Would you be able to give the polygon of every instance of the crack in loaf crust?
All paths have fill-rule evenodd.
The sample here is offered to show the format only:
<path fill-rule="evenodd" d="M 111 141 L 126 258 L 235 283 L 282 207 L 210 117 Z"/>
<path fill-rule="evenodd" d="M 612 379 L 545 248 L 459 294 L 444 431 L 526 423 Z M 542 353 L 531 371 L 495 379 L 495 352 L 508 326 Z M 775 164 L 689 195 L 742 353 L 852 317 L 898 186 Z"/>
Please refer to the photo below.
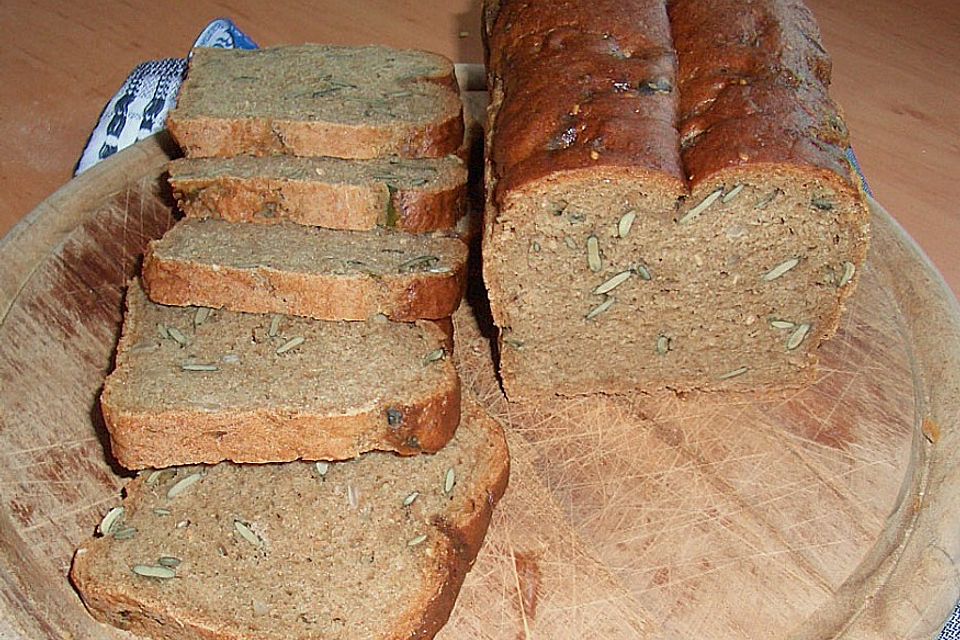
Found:
<path fill-rule="evenodd" d="M 867 210 L 845 154 L 849 142 L 842 115 L 829 96 L 830 63 L 811 13 L 799 2 L 768 0 L 744 5 L 736 1 L 702 2 L 554 3 L 504 2 L 489 2 L 484 11 L 491 91 L 487 217 L 484 240 L 484 271 L 494 319 L 501 331 L 501 372 L 506 392 L 512 400 L 553 393 L 566 394 L 663 389 L 784 387 L 811 380 L 817 345 L 835 332 L 844 301 L 854 289 L 867 249 Z"/>

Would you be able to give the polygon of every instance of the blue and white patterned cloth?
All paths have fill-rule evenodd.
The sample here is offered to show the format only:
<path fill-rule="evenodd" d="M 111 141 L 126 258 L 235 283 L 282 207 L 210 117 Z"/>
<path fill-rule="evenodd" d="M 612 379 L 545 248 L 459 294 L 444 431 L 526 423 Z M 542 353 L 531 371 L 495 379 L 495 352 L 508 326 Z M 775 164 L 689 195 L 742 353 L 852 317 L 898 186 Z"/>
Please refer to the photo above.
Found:
<path fill-rule="evenodd" d="M 165 128 L 166 114 L 175 104 L 177 94 L 187 67 L 187 59 L 177 58 L 169 58 L 161 60 L 149 61 L 137 66 L 105 108 L 96 127 L 92 133 L 75 171 L 77 175 L 120 150 Z M 210 23 L 197 38 L 194 47 L 255 49 L 258 45 L 228 19 L 218 19 Z"/>
<path fill-rule="evenodd" d="M 162 60 L 144 62 L 135 68 L 119 91 L 106 106 L 77 166 L 76 175 L 120 150 L 164 128 L 167 113 L 175 104 L 177 93 L 187 66 L 187 59 L 169 58 Z M 210 23 L 196 40 L 194 47 L 257 49 L 257 44 L 228 19 L 219 19 Z M 940 634 L 939 640 L 960 640 L 960 602 Z M 867 193 L 871 193 L 852 148 L 846 154 L 856 170 Z"/>

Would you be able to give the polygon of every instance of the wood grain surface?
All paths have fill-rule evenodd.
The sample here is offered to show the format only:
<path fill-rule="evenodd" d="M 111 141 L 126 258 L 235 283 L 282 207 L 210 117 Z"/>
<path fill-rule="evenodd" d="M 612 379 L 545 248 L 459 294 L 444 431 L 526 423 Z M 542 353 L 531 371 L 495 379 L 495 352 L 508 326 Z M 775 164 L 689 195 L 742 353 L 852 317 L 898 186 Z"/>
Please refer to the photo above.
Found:
<path fill-rule="evenodd" d="M 924 258 L 885 211 L 874 205 L 875 246 L 837 338 L 824 347 L 817 384 L 802 390 L 768 395 L 699 394 L 567 399 L 538 405 L 507 404 L 495 379 L 487 311 L 478 280 L 456 319 L 458 358 L 465 386 L 508 430 L 513 461 L 511 483 L 449 624 L 439 635 L 443 640 L 676 638 L 723 639 L 933 638 L 960 595 L 960 500 L 960 428 L 960 307 Z M 65 578 L 74 547 L 93 531 L 127 479 L 110 458 L 97 398 L 119 334 L 122 290 L 147 240 L 164 232 L 174 217 L 161 175 L 169 152 L 155 137 L 119 154 L 57 192 L 0 244 L 0 261 L 9 267 L 0 289 L 0 637 L 17 639 L 118 638 L 125 635 L 91 620 Z"/>
<path fill-rule="evenodd" d="M 201 29 L 214 17 L 231 17 L 262 46 L 310 41 L 350 44 L 379 43 L 436 50 L 460 62 L 480 62 L 479 0 L 328 0 L 318 4 L 299 2 L 262 3 L 251 0 L 198 0 L 194 2 L 111 2 L 44 0 L 28 1 L 4 2 L 0 16 L 0 78 L 0 230 L 2 234 L 69 178 L 102 109 L 132 69 L 144 60 L 184 56 Z M 898 219 L 933 260 L 955 292 L 960 292 L 960 261 L 956 260 L 960 221 L 960 38 L 960 3 L 955 0 L 871 0 L 868 4 L 846 0 L 807 0 L 820 22 L 826 46 L 834 58 L 834 94 L 846 110 L 854 145 L 877 199 Z"/>

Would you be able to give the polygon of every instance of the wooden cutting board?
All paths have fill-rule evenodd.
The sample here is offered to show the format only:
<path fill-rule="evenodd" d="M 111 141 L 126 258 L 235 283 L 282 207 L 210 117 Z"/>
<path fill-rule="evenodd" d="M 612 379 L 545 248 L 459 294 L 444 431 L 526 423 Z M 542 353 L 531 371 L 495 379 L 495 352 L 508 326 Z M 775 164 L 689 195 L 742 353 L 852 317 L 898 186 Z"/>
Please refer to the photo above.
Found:
<path fill-rule="evenodd" d="M 508 404 L 499 392 L 491 356 L 489 321 L 479 283 L 455 320 L 465 392 L 474 394 L 508 429 L 513 461 L 512 481 L 442 639 L 446 640 L 628 638 L 933 638 L 960 594 L 960 310 L 941 279 L 889 215 L 873 203 L 873 249 L 838 337 L 823 348 L 820 378 L 810 389 L 770 395 L 663 395 L 559 400 L 539 405 Z M 73 548 L 91 532 L 128 477 L 105 453 L 107 438 L 96 400 L 119 333 L 123 284 L 137 270 L 143 246 L 173 224 L 173 209 L 162 175 L 172 147 L 163 136 L 141 142 L 74 180 L 48 199 L 0 243 L 0 599 L 0 638 L 116 638 L 128 635 L 92 621 L 66 579 Z"/>

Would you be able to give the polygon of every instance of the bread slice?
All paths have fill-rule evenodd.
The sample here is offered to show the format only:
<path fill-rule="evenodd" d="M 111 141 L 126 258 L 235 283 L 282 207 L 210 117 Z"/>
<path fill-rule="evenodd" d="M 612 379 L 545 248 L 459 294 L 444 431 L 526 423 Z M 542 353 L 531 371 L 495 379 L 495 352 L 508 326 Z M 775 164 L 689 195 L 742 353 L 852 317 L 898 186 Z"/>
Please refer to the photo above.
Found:
<path fill-rule="evenodd" d="M 131 631 L 167 640 L 267 638 L 288 640 L 314 638 L 385 640 L 432 637 L 448 618 L 464 578 L 479 551 L 495 504 L 504 493 L 510 468 L 503 431 L 474 404 L 466 405 L 461 427 L 450 444 L 437 454 L 405 458 L 374 452 L 353 460 L 320 466 L 302 462 L 251 466 L 228 463 L 145 472 L 126 486 L 122 515 L 114 519 L 103 536 L 84 543 L 75 554 L 70 576 L 90 612 L 100 620 Z"/>
<path fill-rule="evenodd" d="M 452 63 L 438 54 L 376 46 L 355 47 L 300 45 L 253 50 L 195 48 L 175 107 L 169 114 L 167 125 L 187 157 L 226 157 L 240 155 L 268 155 L 329 156 L 344 158 L 370 158 L 391 155 L 407 157 L 440 157 L 457 151 L 464 134 L 462 109 Z"/>
<path fill-rule="evenodd" d="M 232 223 L 217 219 L 183 219 L 158 240 L 151 242 L 144 258 L 143 277 L 150 298 L 159 303 L 174 305 L 196 305 L 250 312 L 291 314 L 326 320 L 365 320 L 379 313 L 398 321 L 445 318 L 458 308 L 466 283 L 467 246 L 455 235 L 416 235 L 379 229 L 363 232 L 329 230 L 290 223 L 271 225 Z"/>
<path fill-rule="evenodd" d="M 100 405 L 110 436 L 112 453 L 119 463 L 130 469 L 223 461 L 258 462 L 351 458 L 368 450 L 389 450 L 409 454 L 441 449 L 453 435 L 459 420 L 460 385 L 458 375 L 444 348 L 445 334 L 433 323 L 325 322 L 290 316 L 245 314 L 221 310 L 163 306 L 150 302 L 135 281 L 128 289 L 124 322 L 114 370 L 106 379 Z"/>
<path fill-rule="evenodd" d="M 369 160 L 347 160 L 335 158 L 304 158 L 285 156 L 255 157 L 242 156 L 228 159 L 186 158 L 173 161 L 169 167 L 169 180 L 180 208 L 187 217 L 201 218 L 214 217 L 236 222 L 276 223 L 285 220 L 333 229 L 368 230 L 380 226 L 416 233 L 454 228 L 465 211 L 467 191 L 467 169 L 457 156 L 421 159 L 381 158 Z"/>
<path fill-rule="evenodd" d="M 488 42 L 501 48 L 490 56 L 492 92 L 488 205 L 482 263 L 493 316 L 501 334 L 500 372 L 510 399 L 662 389 L 752 389 L 797 386 L 813 378 L 816 347 L 836 331 L 844 300 L 853 292 L 866 255 L 868 214 L 859 185 L 844 155 L 848 142 L 841 114 L 828 95 L 829 66 L 808 12 L 799 3 L 722 1 L 702 3 L 650 1 L 631 4 L 631 20 L 625 20 L 603 0 L 570 25 L 569 2 L 537 4 L 505 0 L 488 5 Z"/>

